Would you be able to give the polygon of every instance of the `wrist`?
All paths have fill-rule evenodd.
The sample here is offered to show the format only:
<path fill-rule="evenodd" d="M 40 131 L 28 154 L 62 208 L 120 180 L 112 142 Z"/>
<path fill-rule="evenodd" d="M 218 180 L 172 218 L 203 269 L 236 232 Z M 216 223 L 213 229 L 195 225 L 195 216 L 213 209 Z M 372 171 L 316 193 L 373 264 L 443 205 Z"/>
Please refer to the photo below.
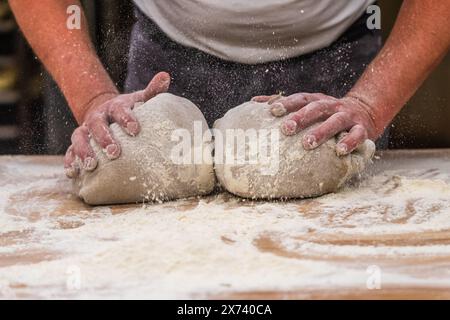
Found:
<path fill-rule="evenodd" d="M 78 108 L 77 112 L 75 116 L 79 124 L 82 124 L 85 120 L 87 116 L 92 110 L 110 100 L 114 98 L 119 94 L 117 91 L 114 91 L 110 90 L 112 91 L 107 91 L 99 93 L 91 98 L 90 100 L 85 103 L 79 108 Z"/>
<path fill-rule="evenodd" d="M 363 95 L 358 93 L 359 92 L 351 91 L 344 98 L 350 99 L 354 101 L 364 110 L 367 117 L 368 124 L 366 129 L 368 129 L 369 139 L 374 140 L 381 136 L 385 129 L 387 124 L 383 119 L 383 111 L 382 113 L 383 108 L 379 107 L 375 107 L 373 103 Z"/>

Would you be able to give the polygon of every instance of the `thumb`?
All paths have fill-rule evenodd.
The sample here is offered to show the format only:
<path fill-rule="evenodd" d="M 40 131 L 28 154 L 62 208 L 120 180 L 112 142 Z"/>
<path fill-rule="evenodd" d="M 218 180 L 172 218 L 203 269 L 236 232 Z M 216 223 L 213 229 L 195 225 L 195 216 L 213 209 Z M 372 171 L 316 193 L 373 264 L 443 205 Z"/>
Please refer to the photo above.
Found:
<path fill-rule="evenodd" d="M 142 91 L 140 93 L 139 97 L 142 102 L 145 102 L 154 97 L 160 93 L 166 92 L 169 88 L 171 80 L 170 75 L 166 72 L 161 72 L 156 75 L 155 75 L 146 88 Z"/>
<path fill-rule="evenodd" d="M 370 140 L 366 140 L 366 141 L 352 152 L 350 157 L 351 161 L 350 174 L 351 175 L 361 174 L 369 164 L 375 153 L 375 143 Z"/>
<path fill-rule="evenodd" d="M 376 147 L 375 143 L 371 140 L 366 139 L 364 143 L 359 146 L 354 151 L 358 153 L 367 161 L 371 160 L 374 156 L 375 155 Z"/>

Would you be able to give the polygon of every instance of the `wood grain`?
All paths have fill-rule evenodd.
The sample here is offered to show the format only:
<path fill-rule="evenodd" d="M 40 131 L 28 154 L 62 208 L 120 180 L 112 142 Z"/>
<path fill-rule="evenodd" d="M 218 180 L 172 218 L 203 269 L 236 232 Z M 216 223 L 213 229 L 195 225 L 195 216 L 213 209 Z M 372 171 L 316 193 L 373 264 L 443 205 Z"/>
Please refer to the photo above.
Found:
<path fill-rule="evenodd" d="M 446 210 L 440 202 L 425 208 L 420 206 L 421 198 L 410 198 L 403 204 L 401 213 L 393 204 L 378 202 L 369 205 L 354 203 L 348 208 L 330 208 L 317 199 L 297 200 L 279 204 L 280 214 L 295 212 L 306 221 L 319 221 L 322 231 L 312 227 L 306 231 L 286 233 L 270 230 L 259 234 L 249 244 L 258 250 L 261 254 L 294 261 L 315 261 L 345 268 L 360 268 L 375 263 L 381 266 L 387 271 L 407 275 L 419 281 L 400 284 L 388 283 L 380 290 L 369 290 L 359 287 L 333 287 L 313 286 L 282 291 L 270 290 L 246 291 L 238 288 L 214 293 L 193 293 L 192 297 L 205 296 L 214 299 L 405 299 L 450 299 L 450 287 L 437 285 L 435 280 L 440 278 L 448 280 L 450 276 L 450 255 L 445 252 L 450 246 L 450 229 L 446 228 L 434 230 L 419 229 L 405 232 L 355 233 L 351 231 L 360 227 L 354 223 L 354 216 L 363 216 L 375 210 L 384 224 L 409 227 L 431 219 Z M 98 210 L 109 210 L 114 215 L 125 214 L 143 205 L 135 204 L 99 208 L 86 205 L 71 193 L 71 185 L 62 173 L 50 177 L 55 183 L 39 185 L 40 174 L 27 174 L 34 168 L 62 168 L 62 158 L 47 156 L 14 157 L 0 157 L 0 189 L 13 185 L 23 185 L 27 187 L 11 194 L 1 213 L 20 219 L 26 219 L 29 223 L 29 228 L 18 230 L 0 231 L 0 246 L 6 248 L 19 245 L 22 249 L 7 253 L 0 253 L 0 274 L 3 267 L 30 265 L 59 258 L 71 253 L 53 251 L 41 245 L 39 235 L 33 226 L 38 222 L 51 222 L 54 229 L 63 232 L 83 227 L 85 218 L 96 217 Z M 389 151 L 378 153 L 380 158 L 370 170 L 369 175 L 375 176 L 387 170 L 393 170 L 397 173 L 384 181 L 373 191 L 381 198 L 394 195 L 402 185 L 402 178 L 447 180 L 450 170 L 450 150 L 412 151 Z M 226 210 L 244 209 L 259 215 L 260 203 L 238 199 L 226 193 L 204 198 L 204 203 L 221 206 Z M 163 204 L 164 208 L 176 212 L 193 212 L 200 203 L 200 199 L 189 199 Z M 30 294 L 27 290 L 27 284 L 11 283 L 12 290 L 18 291 L 18 296 L 37 297 L 40 293 Z M 367 254 L 342 255 L 342 248 L 375 248 Z M 232 247 L 236 242 L 231 233 L 219 235 L 222 245 Z M 386 254 L 378 250 L 384 248 L 396 250 L 417 248 L 408 254 Z M 430 254 L 422 254 L 427 247 L 436 249 Z M 27 244 L 34 245 L 27 249 Z M 431 285 L 426 284 L 429 278 Z"/>

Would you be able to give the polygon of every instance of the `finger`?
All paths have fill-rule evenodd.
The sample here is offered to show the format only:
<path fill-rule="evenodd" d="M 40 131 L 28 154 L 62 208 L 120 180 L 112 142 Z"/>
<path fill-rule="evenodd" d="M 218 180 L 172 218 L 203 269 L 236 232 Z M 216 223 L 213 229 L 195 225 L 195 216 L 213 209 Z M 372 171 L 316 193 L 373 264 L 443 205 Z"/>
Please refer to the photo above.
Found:
<path fill-rule="evenodd" d="M 65 173 L 68 178 L 74 178 L 79 174 L 77 166 L 75 166 L 75 155 L 73 151 L 73 146 L 70 146 L 66 152 L 64 159 L 64 167 Z"/>
<path fill-rule="evenodd" d="M 321 100 L 313 102 L 296 112 L 291 114 L 282 124 L 281 129 L 284 134 L 288 136 L 293 135 L 310 126 L 317 122 L 325 120 L 331 116 L 336 113 L 337 108 L 340 104 L 336 101 L 332 100 Z"/>
<path fill-rule="evenodd" d="M 74 157 L 74 161 L 72 161 L 72 166 L 76 165 L 77 156 L 80 159 L 81 163 L 80 162 L 81 168 L 87 171 L 92 171 L 96 168 L 97 164 L 96 156 L 89 143 L 89 132 L 86 126 L 82 126 L 77 128 L 72 135 L 71 140 L 72 142 L 71 151 Z"/>
<path fill-rule="evenodd" d="M 277 94 L 278 95 L 268 95 L 256 96 L 251 99 L 251 101 L 261 103 L 270 103 L 277 100 L 277 99 L 281 98 L 281 95 Z"/>
<path fill-rule="evenodd" d="M 99 145 L 103 151 L 110 160 L 114 160 L 120 156 L 121 150 L 119 144 L 115 140 L 112 135 L 109 126 L 104 117 L 100 116 L 92 117 L 87 124 L 87 126 L 92 137 Z"/>
<path fill-rule="evenodd" d="M 131 136 L 136 136 L 140 130 L 140 126 L 138 121 L 131 110 L 132 109 L 120 106 L 110 108 L 110 117 L 113 121 L 117 123 L 123 128 L 125 132 Z"/>
<path fill-rule="evenodd" d="M 323 123 L 316 128 L 312 130 L 306 135 L 303 138 L 303 145 L 306 150 L 311 150 L 316 148 L 340 132 L 350 129 L 354 124 L 352 120 L 343 112 L 339 112 L 334 114 L 330 117 Z"/>
<path fill-rule="evenodd" d="M 287 113 L 291 113 L 299 110 L 307 105 L 312 102 L 317 101 L 321 99 L 324 99 L 325 95 L 320 94 L 299 93 L 286 97 L 282 98 L 273 103 L 271 108 L 271 112 L 274 116 L 279 117 L 286 115 Z"/>
<path fill-rule="evenodd" d="M 355 150 L 359 146 L 368 138 L 368 132 L 363 126 L 359 125 L 355 125 L 346 136 L 341 139 L 338 143 L 336 147 L 336 151 L 338 156 L 343 156 L 349 154 Z"/>
<path fill-rule="evenodd" d="M 135 92 L 135 102 L 145 102 L 154 97 L 160 93 L 166 92 L 169 88 L 171 80 L 170 75 L 165 72 L 161 72 L 156 75 L 153 78 L 145 89 L 141 91 Z"/>

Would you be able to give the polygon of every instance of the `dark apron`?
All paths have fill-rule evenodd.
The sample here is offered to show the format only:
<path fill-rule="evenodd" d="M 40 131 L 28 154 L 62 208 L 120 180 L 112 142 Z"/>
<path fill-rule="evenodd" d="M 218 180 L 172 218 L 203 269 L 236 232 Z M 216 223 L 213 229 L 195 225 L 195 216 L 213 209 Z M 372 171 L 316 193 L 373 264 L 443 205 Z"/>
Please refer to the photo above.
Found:
<path fill-rule="evenodd" d="M 369 30 L 366 26 L 367 15 L 363 15 L 358 21 L 351 26 L 343 36 L 330 46 L 310 54 L 275 62 L 253 65 L 242 64 L 223 60 L 194 48 L 187 47 L 177 43 L 166 36 L 152 20 L 136 7 L 135 12 L 137 20 L 132 30 L 127 79 L 125 85 L 125 91 L 130 92 L 145 88 L 154 75 L 161 71 L 168 71 L 173 79 L 169 92 L 190 99 L 201 109 L 210 126 L 228 110 L 256 96 L 282 92 L 287 95 L 299 92 L 319 92 L 336 97 L 343 97 L 352 87 L 382 47 L 382 36 L 380 30 Z M 386 147 L 386 141 L 382 142 L 379 147 Z"/>

